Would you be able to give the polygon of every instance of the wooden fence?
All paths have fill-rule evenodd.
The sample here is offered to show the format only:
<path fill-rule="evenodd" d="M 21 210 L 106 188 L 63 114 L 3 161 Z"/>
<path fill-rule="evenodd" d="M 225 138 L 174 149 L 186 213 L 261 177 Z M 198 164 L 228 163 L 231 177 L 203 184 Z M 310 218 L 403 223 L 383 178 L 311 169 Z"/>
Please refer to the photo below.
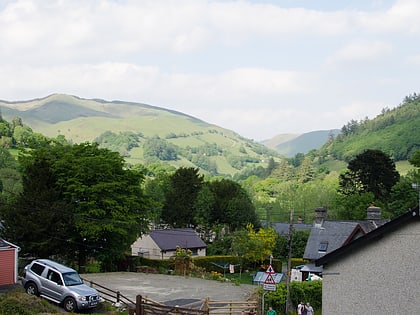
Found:
<path fill-rule="evenodd" d="M 258 301 L 255 301 L 210 301 L 208 298 L 206 301 L 207 308 L 210 315 L 239 315 L 243 313 L 248 315 L 252 309 L 256 314 L 257 312 Z"/>
<path fill-rule="evenodd" d="M 180 306 L 168 306 L 150 299 L 144 298 L 140 295 L 136 295 L 136 301 L 134 301 L 117 291 L 110 289 L 95 282 L 85 279 L 83 279 L 85 283 L 89 283 L 90 286 L 95 288 L 100 294 L 103 299 L 115 305 L 125 306 L 127 308 L 130 315 L 212 315 L 242 315 L 242 311 L 247 315 L 252 308 L 255 312 L 257 309 L 257 301 L 245 301 L 241 302 L 229 301 L 210 301 L 210 299 L 201 300 L 187 305 Z"/>

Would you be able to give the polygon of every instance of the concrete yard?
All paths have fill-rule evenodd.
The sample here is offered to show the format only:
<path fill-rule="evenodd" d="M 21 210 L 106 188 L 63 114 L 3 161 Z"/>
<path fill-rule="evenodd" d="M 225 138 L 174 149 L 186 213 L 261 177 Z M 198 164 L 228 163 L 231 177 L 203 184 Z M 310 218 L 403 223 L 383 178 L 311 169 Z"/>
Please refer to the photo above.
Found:
<path fill-rule="evenodd" d="M 113 273 L 85 274 L 81 275 L 84 279 L 94 282 L 113 290 L 118 291 L 123 295 L 135 301 L 137 295 L 141 295 L 157 302 L 168 304 L 172 301 L 179 301 L 178 305 L 182 305 L 182 301 L 201 300 L 208 298 L 212 301 L 246 301 L 251 294 L 257 289 L 257 286 L 250 285 L 236 285 L 230 282 L 222 282 L 181 276 L 130 272 L 115 272 Z"/>

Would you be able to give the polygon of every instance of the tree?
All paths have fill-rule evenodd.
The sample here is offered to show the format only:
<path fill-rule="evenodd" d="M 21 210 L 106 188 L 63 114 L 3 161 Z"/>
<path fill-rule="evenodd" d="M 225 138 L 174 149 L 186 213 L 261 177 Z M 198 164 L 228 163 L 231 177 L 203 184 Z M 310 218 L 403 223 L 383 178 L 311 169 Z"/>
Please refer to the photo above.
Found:
<path fill-rule="evenodd" d="M 410 158 L 409 161 L 411 164 L 417 167 L 420 167 L 420 150 L 418 150 L 414 152 Z"/>
<path fill-rule="evenodd" d="M 197 215 L 201 217 L 210 227 L 219 224 L 226 224 L 233 230 L 243 228 L 249 223 L 259 227 L 259 221 L 252 201 L 245 190 L 237 183 L 231 180 L 224 179 L 214 181 L 205 183 L 196 201 Z"/>
<path fill-rule="evenodd" d="M 395 164 L 388 155 L 379 150 L 367 150 L 360 154 L 348 163 L 348 170 L 339 177 L 340 190 L 343 194 L 348 195 L 358 193 L 372 192 L 377 200 L 385 202 L 392 188 L 398 181 L 400 176 L 396 169 Z"/>
<path fill-rule="evenodd" d="M 277 234 L 273 228 L 269 227 L 260 229 L 256 232 L 251 224 L 247 225 L 249 243 L 248 244 L 248 249 L 244 256 L 249 260 L 255 262 L 263 262 L 272 254 L 275 247 L 276 243 Z"/>
<path fill-rule="evenodd" d="M 12 239 L 21 245 L 24 253 L 37 257 L 47 257 L 53 255 L 59 255 L 73 260 L 76 255 L 80 266 L 84 266 L 88 257 L 93 257 L 99 260 L 104 268 L 110 270 L 114 262 L 123 256 L 138 236 L 147 230 L 148 215 L 145 210 L 147 201 L 141 190 L 142 174 L 125 169 L 122 157 L 117 153 L 104 149 L 99 149 L 97 144 L 86 143 L 72 146 L 53 142 L 48 142 L 35 149 L 23 152 L 19 158 L 23 171 L 23 190 L 7 213 L 5 220 L 6 229 Z"/>
<path fill-rule="evenodd" d="M 196 168 L 186 168 L 182 167 L 177 169 L 174 174 L 170 176 L 168 189 L 165 193 L 165 203 L 162 212 L 162 220 L 166 223 L 173 227 L 188 227 L 196 225 L 195 219 L 195 205 L 197 196 L 203 185 L 203 176 L 199 174 L 199 170 Z"/>

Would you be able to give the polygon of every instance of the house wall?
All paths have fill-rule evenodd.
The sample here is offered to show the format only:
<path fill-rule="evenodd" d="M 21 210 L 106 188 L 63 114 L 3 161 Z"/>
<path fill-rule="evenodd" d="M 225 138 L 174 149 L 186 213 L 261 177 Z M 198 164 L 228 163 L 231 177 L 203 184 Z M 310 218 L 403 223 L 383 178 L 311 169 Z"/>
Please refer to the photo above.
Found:
<path fill-rule="evenodd" d="M 132 253 L 133 256 L 139 256 L 139 252 L 143 252 L 143 257 L 151 259 L 162 259 L 162 254 L 158 246 L 157 245 L 149 235 L 139 238 L 131 245 Z"/>
<path fill-rule="evenodd" d="M 17 251 L 14 247 L 9 249 L 0 249 L 0 285 L 6 285 L 15 284 L 17 281 Z"/>
<path fill-rule="evenodd" d="M 324 315 L 349 314 L 417 314 L 419 309 L 420 293 L 419 285 L 420 281 L 420 265 L 418 261 L 420 254 L 420 221 L 413 221 L 395 231 L 391 232 L 344 257 L 324 266 L 323 277 L 323 289 L 322 298 Z"/>

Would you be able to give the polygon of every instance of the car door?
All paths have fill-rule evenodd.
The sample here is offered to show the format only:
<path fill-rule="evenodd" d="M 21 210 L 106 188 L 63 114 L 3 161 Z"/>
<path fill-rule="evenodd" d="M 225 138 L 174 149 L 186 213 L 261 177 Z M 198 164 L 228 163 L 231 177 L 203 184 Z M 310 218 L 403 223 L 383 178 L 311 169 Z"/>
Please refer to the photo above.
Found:
<path fill-rule="evenodd" d="M 63 282 L 60 274 L 52 269 L 48 269 L 46 274 L 46 278 L 44 280 L 43 278 L 44 284 L 44 294 L 53 299 L 57 301 L 61 302 L 62 297 L 63 293 Z"/>

